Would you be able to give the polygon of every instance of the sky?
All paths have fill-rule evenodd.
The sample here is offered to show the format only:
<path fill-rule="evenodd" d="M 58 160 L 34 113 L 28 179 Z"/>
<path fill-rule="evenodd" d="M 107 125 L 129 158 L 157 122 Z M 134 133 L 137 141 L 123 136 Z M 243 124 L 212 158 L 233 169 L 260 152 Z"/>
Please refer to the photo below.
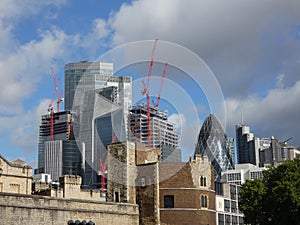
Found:
<path fill-rule="evenodd" d="M 300 92 L 300 4 L 298 0 L 229 0 L 225 1 L 213 0 L 140 0 L 130 1 L 112 0 L 1 0 L 0 9 L 0 154 L 10 160 L 20 158 L 36 168 L 37 154 L 38 130 L 41 115 L 46 113 L 54 89 L 51 68 L 55 71 L 60 81 L 60 90 L 63 91 L 64 65 L 70 62 L 77 62 L 83 60 L 94 60 L 106 52 L 120 45 L 140 41 L 157 39 L 182 46 L 201 58 L 209 68 L 221 89 L 224 98 L 226 129 L 228 136 L 234 137 L 234 125 L 243 123 L 249 125 L 253 133 L 258 137 L 268 137 L 275 136 L 279 141 L 295 136 L 289 143 L 296 146 L 300 146 L 300 106 L 299 102 Z M 188 113 L 170 109 L 170 120 L 177 123 L 178 129 L 183 132 L 182 147 L 186 157 L 192 153 L 202 122 L 211 110 L 209 106 L 213 99 L 205 99 L 205 83 L 193 88 L 193 81 L 185 82 L 185 76 L 177 71 L 177 78 L 167 79 L 162 94 L 168 96 L 174 95 L 171 86 L 175 81 L 182 86 L 198 112 L 198 118 L 190 117 Z M 123 71 L 130 72 L 130 67 Z M 178 98 L 178 102 L 186 100 Z M 156 70 L 161 73 L 161 67 Z M 172 67 L 168 71 L 172 74 Z M 161 80 L 157 79 L 157 86 Z M 140 85 L 139 81 L 133 85 Z"/>

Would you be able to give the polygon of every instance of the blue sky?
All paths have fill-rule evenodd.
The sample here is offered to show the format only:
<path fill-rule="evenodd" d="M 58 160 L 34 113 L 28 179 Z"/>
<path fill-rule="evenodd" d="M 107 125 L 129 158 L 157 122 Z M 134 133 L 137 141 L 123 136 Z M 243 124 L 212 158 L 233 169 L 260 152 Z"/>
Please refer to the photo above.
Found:
<path fill-rule="evenodd" d="M 295 135 L 290 144 L 300 146 L 300 107 L 299 103 L 300 91 L 300 3 L 296 0 L 270 0 L 262 1 L 256 0 L 248 1 L 230 0 L 226 1 L 210 0 L 142 0 L 130 1 L 112 0 L 1 0 L 0 5 L 0 78 L 0 154 L 11 160 L 20 158 L 35 166 L 37 157 L 38 126 L 40 121 L 40 115 L 46 113 L 53 90 L 53 82 L 51 74 L 51 66 L 55 69 L 57 75 L 60 79 L 61 91 L 63 87 L 63 67 L 66 63 L 84 60 L 93 60 L 112 48 L 129 42 L 158 39 L 183 46 L 202 58 L 212 71 L 224 95 L 224 103 L 226 107 L 226 130 L 229 136 L 234 136 L 234 125 L 241 122 L 241 112 L 243 112 L 244 121 L 258 137 L 276 136 L 280 141 Z M 185 137 L 182 144 L 185 152 L 192 152 L 201 123 L 210 111 L 209 102 L 205 97 L 205 93 L 179 73 L 170 69 L 174 77 L 165 84 L 162 96 L 167 98 L 172 81 L 177 81 L 192 99 L 199 114 L 199 121 L 195 122 L 186 112 L 172 111 L 171 119 L 175 122 L 179 121 Z"/>

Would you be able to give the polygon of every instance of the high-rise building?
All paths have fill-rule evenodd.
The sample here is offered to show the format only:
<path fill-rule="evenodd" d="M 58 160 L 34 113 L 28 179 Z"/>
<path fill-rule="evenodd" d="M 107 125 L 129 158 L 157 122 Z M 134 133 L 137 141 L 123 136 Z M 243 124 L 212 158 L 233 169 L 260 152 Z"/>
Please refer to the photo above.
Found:
<path fill-rule="evenodd" d="M 109 77 L 113 75 L 113 64 L 111 63 L 99 62 L 95 62 L 81 61 L 76 63 L 70 63 L 65 65 L 65 90 L 64 94 L 65 94 L 64 102 L 65 110 L 72 110 L 74 98 L 76 91 L 84 93 L 87 91 L 94 90 L 105 87 Z M 77 86 L 81 82 L 85 84 L 79 87 Z M 80 91 L 75 89 L 80 88 Z"/>
<path fill-rule="evenodd" d="M 107 153 L 106 145 L 111 143 L 114 138 L 117 141 L 126 141 L 127 137 L 129 108 L 132 106 L 132 79 L 128 76 L 113 76 L 113 63 L 82 61 L 77 63 L 70 63 L 65 66 L 65 105 L 66 109 L 72 109 L 76 116 L 75 120 L 78 125 L 74 131 L 76 140 L 85 143 L 85 173 L 83 177 L 83 184 L 92 188 L 100 186 L 98 172 L 100 168 L 99 159 L 104 163 Z"/>
<path fill-rule="evenodd" d="M 78 143 L 74 140 L 55 140 L 53 141 L 46 141 L 44 147 L 44 155 L 45 161 L 44 170 L 45 174 L 50 174 L 52 178 L 52 181 L 58 182 L 60 177 L 64 175 L 78 175 L 82 176 L 84 173 L 84 162 L 83 158 L 84 154 L 84 144 L 82 143 Z M 83 146 L 78 147 L 79 144 L 83 145 Z"/>
<path fill-rule="evenodd" d="M 261 154 L 260 152 L 264 149 L 269 148 L 270 144 L 270 140 L 269 140 L 265 138 L 264 139 L 258 138 L 252 133 L 250 133 L 250 127 L 245 125 L 236 125 L 236 139 L 237 159 L 239 164 L 244 163 L 250 163 L 259 167 Z"/>
<path fill-rule="evenodd" d="M 181 151 L 179 147 L 179 143 L 180 135 L 176 131 L 175 124 L 171 123 L 168 119 L 168 115 L 167 111 L 152 107 L 150 107 L 150 134 L 151 146 L 148 146 L 148 124 L 147 109 L 147 105 L 143 104 L 139 104 L 141 105 L 134 106 L 130 109 L 129 122 L 129 128 L 128 135 L 130 141 L 136 141 L 144 144 L 148 147 L 162 150 L 161 151 L 161 160 L 167 162 L 181 162 Z"/>
<path fill-rule="evenodd" d="M 300 150 L 294 147 L 287 144 L 287 141 L 291 139 L 291 138 L 285 141 L 279 142 L 275 137 L 271 137 L 271 140 L 269 140 L 269 144 L 268 148 L 265 148 L 260 151 L 260 165 L 262 166 L 266 166 L 273 165 L 275 166 L 282 163 L 283 162 L 288 160 L 292 160 L 298 156 L 299 154 L 300 156 Z"/>
<path fill-rule="evenodd" d="M 221 177 L 221 172 L 230 169 L 234 169 L 234 161 L 232 158 L 232 140 L 229 142 L 228 138 L 216 116 L 211 113 L 205 120 L 202 126 L 199 134 L 197 143 L 195 151 L 195 154 L 203 155 L 207 155 L 210 160 L 211 161 L 215 171 L 215 181 L 219 182 Z"/>
<path fill-rule="evenodd" d="M 41 120 L 41 124 L 39 128 L 38 160 L 38 169 L 34 171 L 36 174 L 45 173 L 51 174 L 53 180 L 58 180 L 58 177 L 64 175 L 83 175 L 84 169 L 84 147 L 83 143 L 77 142 L 75 141 L 73 132 L 74 124 L 74 119 L 73 114 L 69 111 L 61 111 L 53 114 L 53 129 L 51 126 L 51 115 L 49 114 L 42 116 Z M 52 128 L 53 130 L 53 134 L 50 133 Z M 51 139 L 51 135 L 53 136 Z"/>
<path fill-rule="evenodd" d="M 260 143 L 258 138 L 254 137 L 254 133 L 250 133 L 250 127 L 245 125 L 236 125 L 236 140 L 237 156 L 238 162 L 239 164 L 244 163 L 250 163 L 254 165 L 259 165 L 259 147 Z"/>

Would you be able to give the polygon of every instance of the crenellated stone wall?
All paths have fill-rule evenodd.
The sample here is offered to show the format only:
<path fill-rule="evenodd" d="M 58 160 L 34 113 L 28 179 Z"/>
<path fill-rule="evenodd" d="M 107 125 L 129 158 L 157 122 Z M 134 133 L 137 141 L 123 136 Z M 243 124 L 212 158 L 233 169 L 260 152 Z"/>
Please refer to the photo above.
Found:
<path fill-rule="evenodd" d="M 139 223 L 138 208 L 136 204 L 118 203 L 119 204 L 98 201 L 69 199 L 58 198 L 30 195 L 26 195 L 7 193 L 0 193 L 0 224 L 19 225 L 30 225 L 34 224 L 45 225 L 66 225 L 69 220 L 84 220 L 88 221 L 91 220 L 97 224 L 113 224 L 132 225 L 136 225 Z"/>

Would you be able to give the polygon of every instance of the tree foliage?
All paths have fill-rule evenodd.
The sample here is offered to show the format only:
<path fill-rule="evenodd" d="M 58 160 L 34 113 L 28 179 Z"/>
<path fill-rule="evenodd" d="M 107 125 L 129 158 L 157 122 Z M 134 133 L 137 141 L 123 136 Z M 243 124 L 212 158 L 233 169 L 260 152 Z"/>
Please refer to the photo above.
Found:
<path fill-rule="evenodd" d="M 248 180 L 242 185 L 240 195 L 240 200 L 239 204 L 241 209 L 245 215 L 245 223 L 253 225 L 292 225 L 300 225 L 300 159 L 299 157 L 291 161 L 288 161 L 276 167 L 270 167 L 268 170 L 264 171 L 264 179 Z"/>

